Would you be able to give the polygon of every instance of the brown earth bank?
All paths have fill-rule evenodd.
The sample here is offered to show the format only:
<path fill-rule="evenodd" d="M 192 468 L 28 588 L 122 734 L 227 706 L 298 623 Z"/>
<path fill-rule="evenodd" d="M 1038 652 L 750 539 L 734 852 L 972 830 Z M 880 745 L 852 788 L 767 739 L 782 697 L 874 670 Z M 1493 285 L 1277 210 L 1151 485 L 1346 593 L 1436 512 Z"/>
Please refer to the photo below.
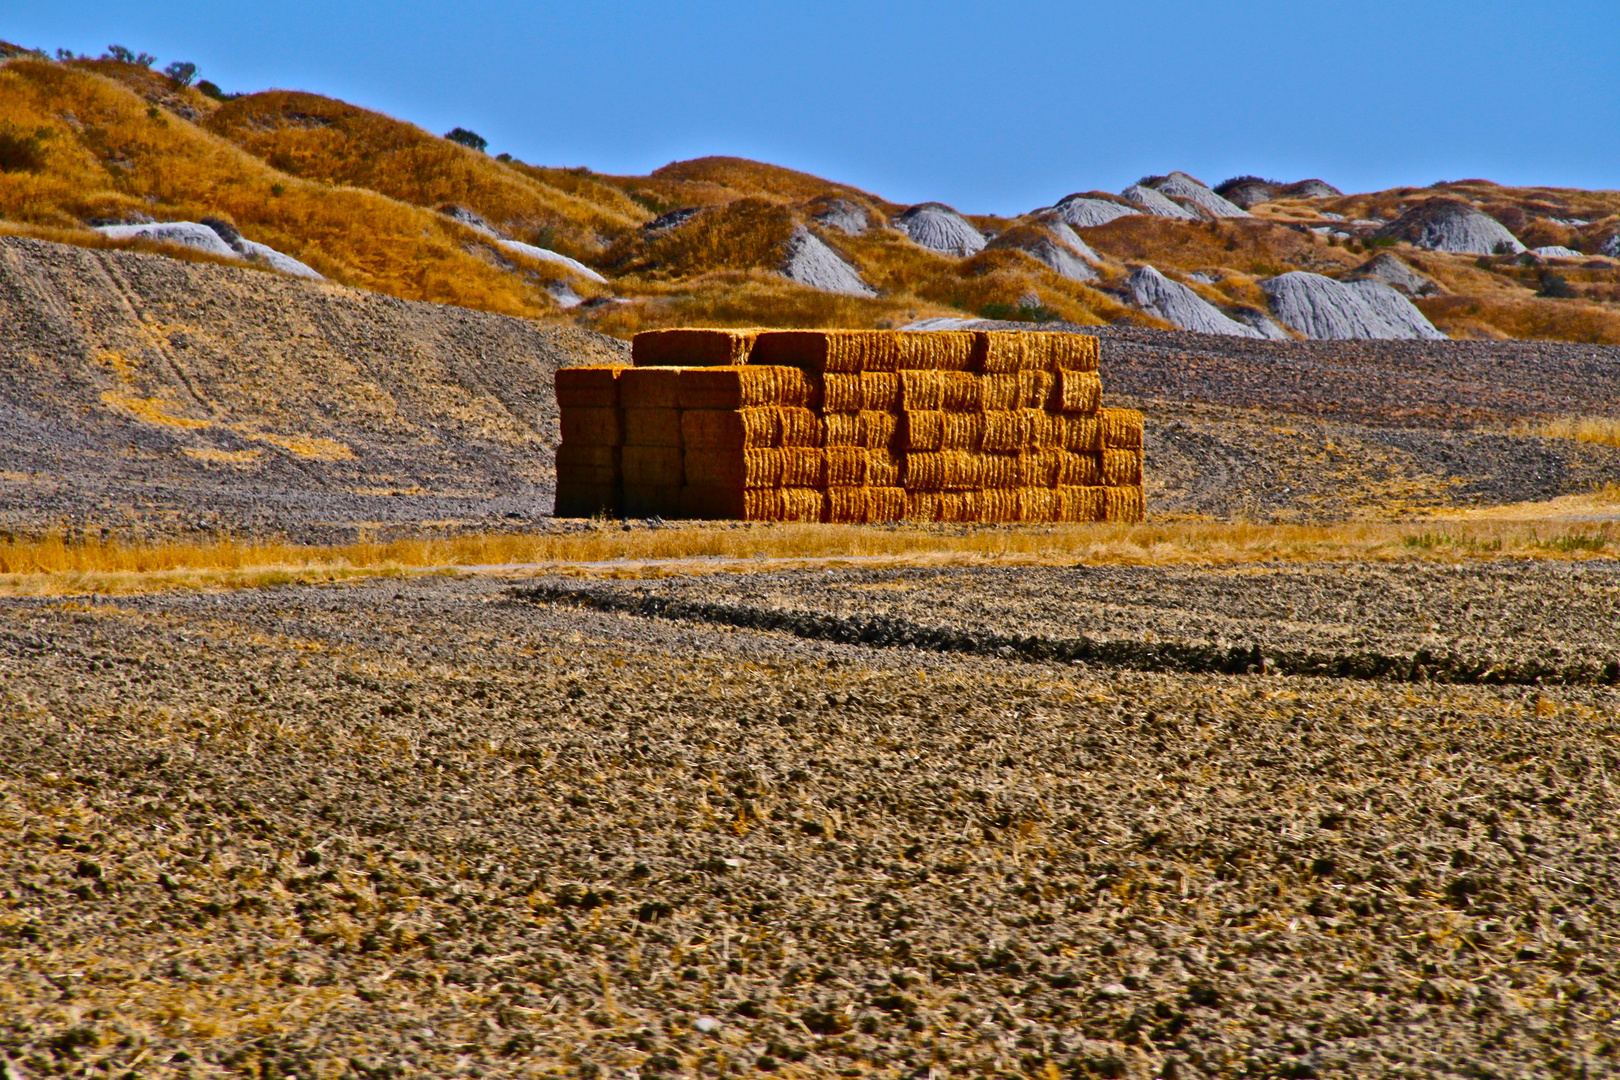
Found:
<path fill-rule="evenodd" d="M 526 601 L 519 581 L 434 578 L 90 602 L 0 601 L 0 1052 L 20 1076 L 1114 1076 L 1574 1077 L 1615 1073 L 1620 985 L 1616 772 L 1620 692 L 1605 686 L 1514 687 L 1273 676 L 1190 676 L 862 646 Z M 1130 571 L 1047 571 L 1020 590 L 1003 575 L 808 573 L 636 587 L 746 593 L 750 603 L 823 610 L 839 598 L 1013 635 L 1038 628 L 1196 640 L 1270 634 L 1322 642 L 1351 632 L 1385 652 L 1408 647 L 1458 620 L 1513 647 L 1615 655 L 1612 566 L 1541 564 L 1177 570 L 1157 585 Z"/>
<path fill-rule="evenodd" d="M 552 504 L 557 420 L 551 376 L 558 365 L 619 361 L 626 345 L 591 332 L 157 255 L 73 247 L 16 237 L 0 239 L 0 529 L 21 537 L 56 531 L 138 540 L 221 533 L 314 542 L 543 526 Z M 1104 379 L 1111 400 L 1146 410 L 1149 514 L 1156 518 L 1203 516 L 1290 520 L 1401 516 L 1416 509 L 1545 499 L 1620 480 L 1620 448 L 1514 433 L 1513 425 L 1569 414 L 1613 416 L 1620 393 L 1620 350 L 1598 346 L 1516 342 L 1262 342 L 1133 328 L 1088 328 L 1104 338 Z"/>

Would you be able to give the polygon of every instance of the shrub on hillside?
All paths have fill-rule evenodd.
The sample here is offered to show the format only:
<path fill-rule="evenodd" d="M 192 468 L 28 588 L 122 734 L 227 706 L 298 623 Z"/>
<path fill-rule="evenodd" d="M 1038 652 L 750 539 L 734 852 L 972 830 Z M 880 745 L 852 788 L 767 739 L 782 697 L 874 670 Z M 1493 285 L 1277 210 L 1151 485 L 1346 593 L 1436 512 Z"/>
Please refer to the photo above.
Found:
<path fill-rule="evenodd" d="M 1577 295 L 1564 276 L 1550 271 L 1544 271 L 1540 274 L 1539 281 L 1540 287 L 1535 295 L 1542 297 L 1566 299 L 1573 298 Z"/>
<path fill-rule="evenodd" d="M 195 78 L 198 70 L 195 63 L 180 61 L 175 61 L 165 67 L 164 74 L 181 86 L 190 86 Z"/>
<path fill-rule="evenodd" d="M 470 130 L 461 127 L 457 127 L 443 136 L 448 140 L 481 152 L 485 151 L 487 147 L 487 140 Z"/>
<path fill-rule="evenodd" d="M 153 55 L 142 52 L 138 54 L 118 44 L 113 44 L 108 46 L 107 52 L 103 59 L 110 59 L 142 67 L 150 68 L 157 58 Z"/>
<path fill-rule="evenodd" d="M 0 122 L 0 172 L 37 172 L 45 166 L 45 141 L 50 133 L 49 129 L 42 127 L 31 133 L 26 133 L 7 122 Z"/>

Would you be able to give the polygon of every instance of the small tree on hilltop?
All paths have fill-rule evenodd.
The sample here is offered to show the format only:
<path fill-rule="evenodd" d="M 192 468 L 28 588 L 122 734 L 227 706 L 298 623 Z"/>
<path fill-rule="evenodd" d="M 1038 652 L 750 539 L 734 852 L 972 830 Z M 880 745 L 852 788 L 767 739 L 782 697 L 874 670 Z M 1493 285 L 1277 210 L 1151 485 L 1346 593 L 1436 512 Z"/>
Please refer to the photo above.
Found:
<path fill-rule="evenodd" d="M 163 73 L 181 86 L 189 86 L 195 78 L 198 70 L 196 63 L 178 61 L 168 64 Z"/>
<path fill-rule="evenodd" d="M 487 147 L 487 140 L 470 130 L 461 127 L 457 127 L 443 136 L 447 139 L 480 152 L 484 152 Z"/>
<path fill-rule="evenodd" d="M 105 57 L 122 62 L 148 68 L 155 62 L 156 56 L 142 52 L 138 54 L 118 44 L 108 45 L 108 50 Z"/>

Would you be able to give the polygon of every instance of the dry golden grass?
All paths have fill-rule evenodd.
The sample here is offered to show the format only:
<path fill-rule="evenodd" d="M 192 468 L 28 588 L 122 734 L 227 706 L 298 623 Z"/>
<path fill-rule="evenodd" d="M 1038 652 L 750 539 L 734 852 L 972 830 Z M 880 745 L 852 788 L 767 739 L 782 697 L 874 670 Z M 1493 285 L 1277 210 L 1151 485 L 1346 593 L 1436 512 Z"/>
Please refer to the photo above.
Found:
<path fill-rule="evenodd" d="M 741 195 L 763 196 L 795 201 L 802 201 L 829 194 L 841 195 L 862 203 L 877 206 L 891 213 L 900 207 L 859 189 L 786 168 L 736 157 L 713 156 L 668 164 L 652 172 L 651 180 L 727 188 Z"/>
<path fill-rule="evenodd" d="M 1131 215 L 1081 232 L 1085 240 L 1098 250 L 1124 262 L 1149 262 L 1161 270 L 1193 270 L 1216 267 L 1229 268 L 1252 276 L 1269 276 L 1296 267 L 1331 273 L 1359 265 L 1365 258 L 1338 247 L 1331 247 L 1314 236 L 1259 221 L 1229 219 L 1218 222 L 1191 223 L 1146 215 Z"/>
<path fill-rule="evenodd" d="M 1406 523 L 1359 522 L 1325 525 L 1273 525 L 1208 522 L 1015 526 L 870 526 L 763 523 L 703 524 L 626 531 L 608 524 L 581 532 L 474 536 L 319 547 L 229 542 L 139 546 L 94 542 L 69 545 L 58 539 L 0 545 L 0 595 L 116 594 L 331 581 L 367 576 L 494 569 L 628 576 L 702 572 L 735 572 L 850 559 L 918 565 L 1015 563 L 1032 564 L 1223 565 L 1265 562 L 1433 560 L 1458 561 L 1485 558 L 1616 558 L 1620 550 L 1620 486 L 1593 495 L 1523 507 L 1459 513 Z"/>
<path fill-rule="evenodd" d="M 629 233 L 650 216 L 644 208 L 604 185 L 574 185 L 571 192 L 544 183 L 542 170 L 516 170 L 478 151 L 460 145 L 394 118 L 315 94 L 271 90 L 228 102 L 213 112 L 204 125 L 284 173 L 312 180 L 369 189 L 413 205 L 435 208 L 448 202 L 468 207 L 511 236 L 587 259 L 602 250 L 603 238 Z"/>
<path fill-rule="evenodd" d="M 1416 304 L 1437 328 L 1453 337 L 1510 338 L 1576 342 L 1611 345 L 1620 344 L 1620 309 L 1580 300 L 1534 297 L 1519 289 L 1516 295 L 1499 293 L 1445 296 L 1417 300 Z"/>
<path fill-rule="evenodd" d="M 1606 417 L 1572 416 L 1556 418 L 1532 424 L 1525 424 L 1516 429 L 1519 433 L 1537 435 L 1620 447 L 1620 418 Z"/>
<path fill-rule="evenodd" d="M 210 214 L 231 219 L 251 237 L 301 259 L 334 280 L 404 297 L 453 304 L 516 315 L 543 315 L 557 310 L 539 283 L 503 270 L 464 249 L 466 230 L 438 214 L 368 191 L 303 180 L 272 169 L 245 152 L 176 115 L 151 106 L 120 83 L 77 65 L 15 60 L 0 69 L 0 122 L 44 135 L 44 165 L 39 171 L 0 172 L 0 218 L 24 225 L 54 229 L 75 242 L 98 242 L 80 223 L 91 217 L 118 217 L 136 211 L 167 219 L 196 219 Z"/>

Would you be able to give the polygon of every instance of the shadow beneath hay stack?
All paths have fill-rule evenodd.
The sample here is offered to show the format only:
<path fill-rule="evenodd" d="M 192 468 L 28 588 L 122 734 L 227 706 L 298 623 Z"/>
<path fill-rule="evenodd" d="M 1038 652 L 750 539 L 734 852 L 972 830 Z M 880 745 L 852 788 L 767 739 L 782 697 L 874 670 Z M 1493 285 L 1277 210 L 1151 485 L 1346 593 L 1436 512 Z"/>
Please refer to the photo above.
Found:
<path fill-rule="evenodd" d="M 927 626 L 894 616 L 844 617 L 820 613 L 789 612 L 742 605 L 693 602 L 655 596 L 625 595 L 609 589 L 544 584 L 510 590 L 508 595 L 519 602 L 566 605 L 647 618 L 789 633 L 800 638 L 873 648 L 903 648 L 991 657 L 1025 662 L 1094 664 L 1107 668 L 1166 673 L 1242 675 L 1271 674 L 1349 679 L 1481 685 L 1620 685 L 1620 660 L 1600 658 L 1559 665 L 1535 661 L 1489 661 L 1422 649 L 1406 654 L 1322 652 L 1265 649 L 1257 643 L 1246 647 L 1203 646 L 1176 642 L 1097 641 L 1083 636 L 1072 638 L 1007 635 Z"/>

